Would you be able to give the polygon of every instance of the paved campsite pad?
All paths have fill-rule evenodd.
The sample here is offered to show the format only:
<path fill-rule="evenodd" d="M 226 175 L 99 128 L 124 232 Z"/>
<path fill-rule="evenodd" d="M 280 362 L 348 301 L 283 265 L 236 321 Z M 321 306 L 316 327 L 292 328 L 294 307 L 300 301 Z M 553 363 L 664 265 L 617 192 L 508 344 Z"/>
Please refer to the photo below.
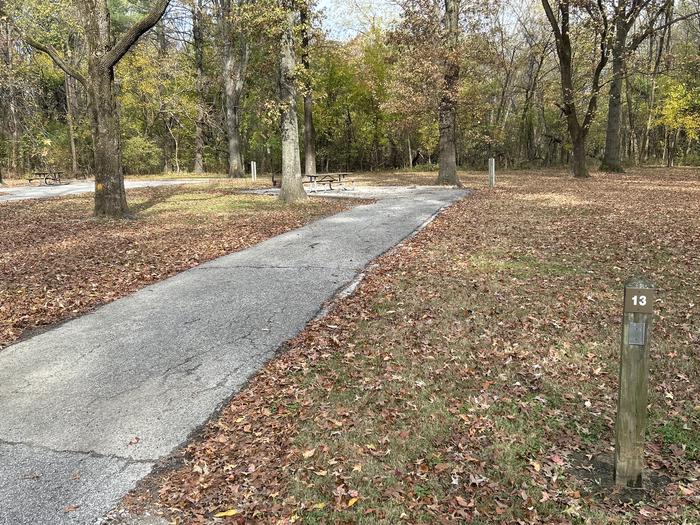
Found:
<path fill-rule="evenodd" d="M 322 220 L 264 242 L 252 248 L 206 263 L 11 347 L 0 353 L 0 463 L 0 524 L 91 523 L 111 508 L 157 461 L 178 446 L 275 353 L 282 343 L 298 333 L 328 299 L 350 282 L 373 259 L 398 243 L 440 210 L 465 195 L 464 191 L 445 189 L 404 190 L 383 193 L 381 200 Z"/>

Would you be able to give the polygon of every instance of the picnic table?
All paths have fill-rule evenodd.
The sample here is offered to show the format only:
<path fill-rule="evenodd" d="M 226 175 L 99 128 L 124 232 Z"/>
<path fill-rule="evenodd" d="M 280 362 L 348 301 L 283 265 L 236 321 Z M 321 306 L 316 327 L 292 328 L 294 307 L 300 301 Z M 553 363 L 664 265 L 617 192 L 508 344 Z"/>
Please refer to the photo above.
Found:
<path fill-rule="evenodd" d="M 337 172 L 335 173 L 322 173 L 311 175 L 304 175 L 304 179 L 303 184 L 312 186 L 311 191 L 317 191 L 319 186 L 323 186 L 328 185 L 329 191 L 334 189 L 333 185 L 340 189 L 349 189 L 345 187 L 348 182 L 347 177 L 353 174 L 350 172 Z M 281 177 L 277 178 L 273 173 L 272 179 L 273 187 L 281 187 Z"/>
<path fill-rule="evenodd" d="M 313 190 L 317 190 L 319 185 L 328 185 L 329 190 L 333 190 L 333 184 L 334 184 L 341 189 L 347 189 L 345 186 L 346 178 L 352 174 L 348 172 L 339 172 L 335 173 L 326 173 L 311 175 L 305 175 L 305 179 L 304 184 L 308 184 L 312 185 Z"/>
<path fill-rule="evenodd" d="M 38 170 L 40 171 L 35 171 L 28 177 L 28 181 L 31 182 L 34 180 L 43 180 L 46 185 L 53 184 L 62 184 L 61 178 L 64 174 L 64 171 L 48 170 Z"/>

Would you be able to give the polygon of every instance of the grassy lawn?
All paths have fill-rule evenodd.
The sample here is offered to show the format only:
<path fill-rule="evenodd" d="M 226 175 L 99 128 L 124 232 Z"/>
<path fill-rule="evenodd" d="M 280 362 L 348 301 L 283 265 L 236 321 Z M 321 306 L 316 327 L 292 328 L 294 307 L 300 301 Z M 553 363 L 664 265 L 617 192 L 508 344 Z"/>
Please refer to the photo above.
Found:
<path fill-rule="evenodd" d="M 431 172 L 397 170 L 393 171 L 361 172 L 353 173 L 348 179 L 354 181 L 357 186 L 399 186 L 422 185 L 434 185 L 437 177 L 437 171 Z M 222 180 L 240 188 L 270 188 L 272 184 L 271 175 L 267 174 L 259 175 L 255 183 L 248 177 L 240 179 L 228 179 L 222 174 L 209 174 L 195 175 L 191 173 L 183 172 L 179 174 L 172 173 L 137 176 L 127 176 L 126 180 L 161 180 L 184 179 L 194 179 L 201 178 L 213 181 Z"/>
<path fill-rule="evenodd" d="M 489 523 L 700 523 L 700 321 L 697 314 L 700 283 L 700 172 L 680 170 L 636 170 L 624 175 L 597 175 L 588 181 L 575 181 L 558 172 L 501 174 L 495 192 L 484 188 L 484 173 L 463 175 L 476 194 L 451 207 L 415 238 L 381 258 L 352 297 L 339 303 L 329 316 L 312 324 L 250 382 L 182 453 L 176 467 L 152 478 L 127 500 L 132 509 L 153 508 L 176 523 L 302 523 L 306 524 Z M 659 286 L 651 355 L 650 421 L 647 440 L 647 490 L 632 494 L 611 487 L 610 464 L 612 455 L 623 282 L 634 273 L 643 273 Z"/>
<path fill-rule="evenodd" d="M 93 195 L 85 195 L 64 198 L 0 203 L 0 222 L 4 229 L 0 242 L 0 348 L 9 345 L 29 330 L 69 318 L 210 259 L 245 248 L 323 216 L 335 213 L 352 205 L 350 201 L 312 199 L 301 205 L 286 208 L 273 197 L 236 194 L 237 185 L 226 182 L 218 184 L 140 189 L 127 192 L 134 219 L 115 222 L 92 219 Z"/>
<path fill-rule="evenodd" d="M 259 175 L 255 184 L 250 177 L 229 179 L 224 173 L 210 173 L 196 174 L 189 172 L 181 172 L 179 173 L 171 172 L 169 173 L 162 173 L 142 175 L 126 175 L 125 180 L 129 181 L 152 180 L 178 180 L 182 179 L 189 180 L 195 180 L 200 179 L 210 182 L 223 182 L 233 187 L 242 189 L 263 188 L 267 188 L 271 187 L 271 176 Z"/>

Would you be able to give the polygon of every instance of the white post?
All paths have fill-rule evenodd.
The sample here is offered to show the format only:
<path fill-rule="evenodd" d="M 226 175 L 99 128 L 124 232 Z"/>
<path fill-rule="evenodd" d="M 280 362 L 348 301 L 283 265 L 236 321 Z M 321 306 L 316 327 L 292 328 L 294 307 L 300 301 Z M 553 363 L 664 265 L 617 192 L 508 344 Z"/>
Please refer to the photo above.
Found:
<path fill-rule="evenodd" d="M 251 174 L 252 180 L 254 183 L 257 179 L 257 166 L 255 161 L 251 162 Z"/>
<path fill-rule="evenodd" d="M 496 184 L 495 158 L 489 158 L 488 164 L 489 166 L 489 186 L 493 188 Z"/>

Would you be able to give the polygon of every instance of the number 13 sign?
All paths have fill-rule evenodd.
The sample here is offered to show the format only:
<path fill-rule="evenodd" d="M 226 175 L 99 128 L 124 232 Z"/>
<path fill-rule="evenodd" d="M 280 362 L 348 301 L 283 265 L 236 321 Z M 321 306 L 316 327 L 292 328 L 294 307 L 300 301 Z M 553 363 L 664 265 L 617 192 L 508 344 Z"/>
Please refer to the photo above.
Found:
<path fill-rule="evenodd" d="M 655 289 L 630 288 L 625 289 L 625 298 L 624 311 L 627 313 L 653 313 L 653 308 L 655 297 Z"/>

